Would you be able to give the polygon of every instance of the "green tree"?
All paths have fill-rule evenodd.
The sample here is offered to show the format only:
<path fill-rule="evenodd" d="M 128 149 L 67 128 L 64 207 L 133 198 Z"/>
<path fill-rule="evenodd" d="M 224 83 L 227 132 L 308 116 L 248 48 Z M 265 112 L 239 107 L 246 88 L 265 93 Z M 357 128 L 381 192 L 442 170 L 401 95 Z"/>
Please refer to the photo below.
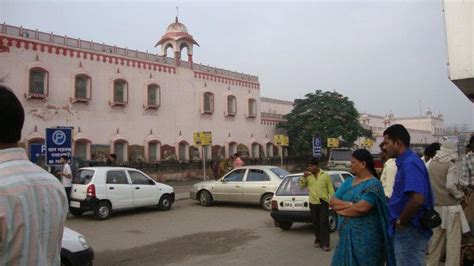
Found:
<path fill-rule="evenodd" d="M 318 136 L 322 139 L 323 146 L 326 146 L 327 138 L 342 138 L 344 146 L 352 146 L 352 143 L 360 136 L 366 136 L 371 137 L 371 132 L 363 128 L 359 123 L 359 114 L 355 107 L 353 102 L 346 97 L 336 92 L 324 92 L 316 89 L 315 93 L 310 93 L 306 94 L 304 99 L 295 99 L 293 110 L 286 117 L 287 123 L 278 126 L 286 130 L 289 137 L 290 147 L 290 152 L 297 155 L 306 155 L 311 154 L 313 136 Z"/>

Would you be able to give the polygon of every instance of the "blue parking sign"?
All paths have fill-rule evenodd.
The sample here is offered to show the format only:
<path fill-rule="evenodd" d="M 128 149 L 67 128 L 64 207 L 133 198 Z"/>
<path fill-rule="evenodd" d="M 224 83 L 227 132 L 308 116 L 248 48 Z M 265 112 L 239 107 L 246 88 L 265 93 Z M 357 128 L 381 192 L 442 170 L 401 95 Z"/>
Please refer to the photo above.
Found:
<path fill-rule="evenodd" d="M 30 153 L 30 161 L 36 164 L 38 160 L 38 157 L 45 154 L 45 145 L 43 144 L 38 143 L 35 143 L 31 144 L 29 149 Z"/>
<path fill-rule="evenodd" d="M 72 128 L 46 128 L 46 164 L 51 166 L 52 165 L 60 165 L 59 160 L 61 156 L 66 155 L 71 159 L 72 155 Z"/>
<path fill-rule="evenodd" d="M 312 140 L 313 146 L 313 156 L 316 157 L 321 157 L 321 138 L 317 137 L 313 137 L 313 142 Z"/>

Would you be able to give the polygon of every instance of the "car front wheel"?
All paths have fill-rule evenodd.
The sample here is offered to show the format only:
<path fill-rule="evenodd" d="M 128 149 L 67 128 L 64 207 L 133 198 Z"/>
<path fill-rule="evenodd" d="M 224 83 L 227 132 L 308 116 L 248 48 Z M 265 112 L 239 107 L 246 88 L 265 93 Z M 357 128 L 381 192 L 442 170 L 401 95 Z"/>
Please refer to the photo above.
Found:
<path fill-rule="evenodd" d="M 209 192 L 207 191 L 203 191 L 199 193 L 199 199 L 201 206 L 210 206 L 212 202 L 212 198 Z"/>
<path fill-rule="evenodd" d="M 158 206 L 159 210 L 164 211 L 166 211 L 170 209 L 172 205 L 171 197 L 168 195 L 163 195 L 161 198 Z"/>

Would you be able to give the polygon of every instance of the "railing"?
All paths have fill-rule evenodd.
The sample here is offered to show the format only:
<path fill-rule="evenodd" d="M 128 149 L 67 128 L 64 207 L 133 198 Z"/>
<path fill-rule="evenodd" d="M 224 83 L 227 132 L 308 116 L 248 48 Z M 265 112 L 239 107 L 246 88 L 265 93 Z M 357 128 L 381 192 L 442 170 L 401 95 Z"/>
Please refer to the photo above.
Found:
<path fill-rule="evenodd" d="M 261 112 L 261 118 L 264 119 L 266 118 L 271 119 L 276 119 L 284 121 L 286 121 L 285 117 L 283 116 L 285 115 L 279 114 L 269 113 L 265 112 Z"/>
<path fill-rule="evenodd" d="M 206 72 L 211 74 L 220 75 L 224 76 L 238 79 L 246 81 L 257 82 L 258 82 L 258 77 L 242 73 L 226 70 L 212 67 L 201 64 L 195 63 L 193 65 L 193 69 L 197 71 Z"/>
<path fill-rule="evenodd" d="M 51 33 L 47 33 L 15 26 L 8 25 L 4 23 L 0 25 L 0 33 L 25 38 L 37 40 L 81 49 L 104 53 L 108 53 L 126 57 L 136 58 L 137 59 L 151 61 L 173 66 L 174 64 L 174 59 L 156 54 L 134 50 L 108 45 L 104 43 L 100 44 L 92 41 L 87 41 L 79 39 L 71 38 L 67 36 L 62 36 Z M 193 70 L 200 71 L 235 78 L 247 81 L 258 82 L 258 77 L 237 72 L 211 67 L 196 63 L 193 63 Z M 187 68 L 189 64 L 183 60 L 180 66 Z"/>
<path fill-rule="evenodd" d="M 203 161 L 195 161 L 183 162 L 171 160 L 169 161 L 163 161 L 155 163 L 145 162 L 135 162 L 117 163 L 113 166 L 120 166 L 138 169 L 147 173 L 174 173 L 186 171 L 196 171 L 203 170 Z M 274 157 L 272 158 L 248 159 L 243 159 L 246 165 L 268 165 L 279 166 L 281 165 L 281 161 L 280 157 Z M 283 158 L 283 165 L 286 166 L 290 165 L 297 166 L 298 171 L 303 170 L 306 165 L 301 163 L 306 161 L 305 159 L 293 157 L 295 158 Z M 90 166 L 106 166 L 105 162 L 99 161 L 81 161 L 76 159 L 77 164 L 75 168 Z M 212 166 L 219 161 L 213 160 L 206 160 L 206 169 L 212 172 Z"/>

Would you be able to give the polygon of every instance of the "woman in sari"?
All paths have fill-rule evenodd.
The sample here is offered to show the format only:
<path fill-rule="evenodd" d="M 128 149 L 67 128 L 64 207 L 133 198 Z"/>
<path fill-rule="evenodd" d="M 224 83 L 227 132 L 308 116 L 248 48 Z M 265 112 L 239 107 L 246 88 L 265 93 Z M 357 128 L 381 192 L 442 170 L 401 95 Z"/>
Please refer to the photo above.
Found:
<path fill-rule="evenodd" d="M 388 215 L 385 197 L 381 182 L 377 178 L 372 155 L 366 149 L 360 149 L 353 152 L 351 163 L 351 171 L 355 174 L 354 178 L 348 178 L 338 190 L 330 202 L 331 208 L 339 214 L 339 240 L 332 261 L 332 265 L 337 266 L 348 265 L 346 266 L 359 265 L 369 266 L 374 265 L 395 265 L 395 261 L 392 242 L 387 233 L 388 223 Z"/>

